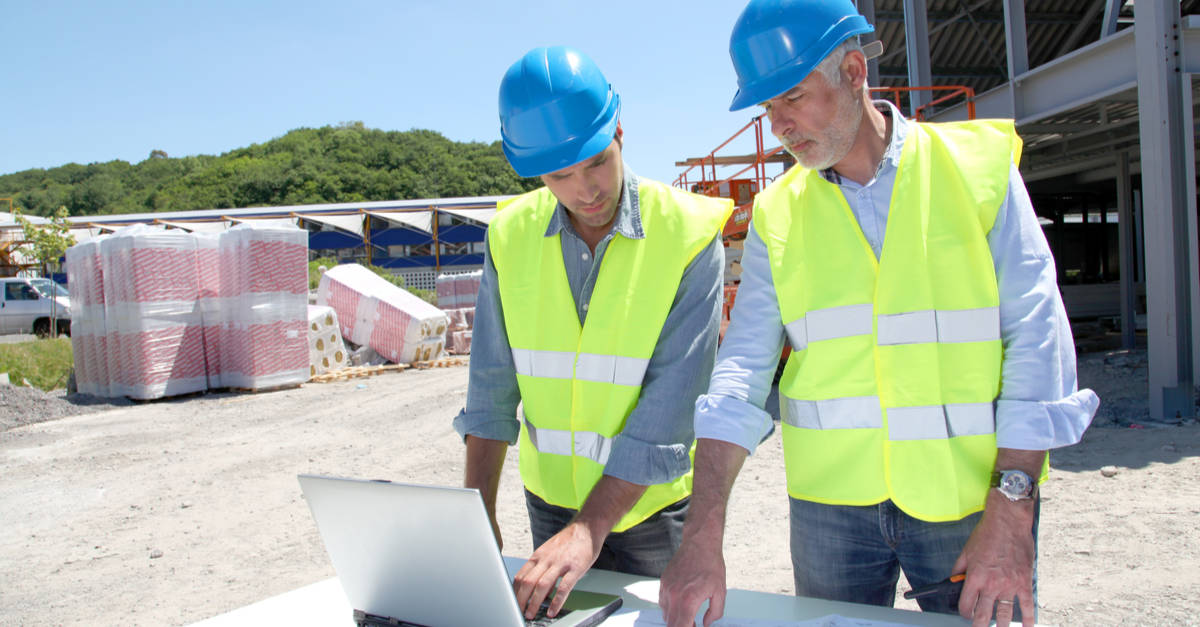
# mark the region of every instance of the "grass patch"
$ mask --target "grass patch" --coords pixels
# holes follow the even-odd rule
[[[22,385],[22,379],[26,379],[35,387],[45,391],[65,387],[70,372],[73,367],[73,355],[70,337],[59,337],[54,339],[42,339],[20,343],[0,344],[0,373],[7,372],[12,385]]]

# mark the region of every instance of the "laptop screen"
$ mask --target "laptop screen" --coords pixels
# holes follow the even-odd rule
[[[351,607],[363,613],[423,625],[494,625],[502,627],[520,627],[525,625],[480,495],[477,490],[305,475],[298,478],[328,554]],[[601,601],[572,593],[565,609],[582,604],[554,625],[596,624],[620,605],[620,597],[600,594]],[[601,612],[593,621],[586,616]]]

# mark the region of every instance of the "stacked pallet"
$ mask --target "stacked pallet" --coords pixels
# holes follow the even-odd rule
[[[447,337],[447,352],[458,355],[470,355],[475,307],[465,307],[445,310],[449,320],[449,329]]]
[[[222,387],[257,389],[277,387],[306,381],[310,375],[308,340],[309,320],[308,316],[307,235],[302,229],[240,225],[220,235],[220,293],[223,300],[220,342],[220,378]]]
[[[474,307],[482,274],[482,269],[470,272],[460,273],[447,273],[439,274],[436,279],[437,302],[440,309],[447,310]]]
[[[109,384],[107,376],[107,365],[101,361],[106,359],[107,332],[104,312],[103,275],[101,268],[99,241],[89,240],[68,249],[65,254],[68,279],[71,292],[71,338],[75,369],[75,378],[78,391],[85,394],[107,397]]]
[[[100,396],[153,399],[222,387],[261,389],[301,383],[309,377],[307,342],[307,237],[304,230],[243,225],[216,236],[199,236],[179,230],[163,230],[139,224],[72,247],[66,254],[68,281],[80,298],[72,302],[72,328],[79,331],[79,340],[73,339],[77,383],[80,391]]]
[[[363,266],[356,264],[343,264],[324,272],[318,288],[317,305],[333,307],[344,337],[353,344],[369,346],[385,359],[400,364],[437,359],[444,350],[448,319],[444,312],[409,292],[391,283]]]

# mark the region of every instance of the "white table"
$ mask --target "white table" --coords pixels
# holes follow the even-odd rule
[[[733,589],[728,592],[725,615],[730,619],[749,619],[763,621],[804,621],[831,615],[889,623],[961,627],[968,623],[957,616],[923,613],[914,611],[743,590]],[[194,627],[237,627],[267,625],[312,626],[353,625],[352,610],[336,577],[311,584],[196,623]],[[659,584],[658,579],[632,576],[608,571],[592,570],[577,584],[576,588],[622,595],[623,607],[603,624],[612,627],[634,627],[642,612],[658,614],[659,610],[657,603]],[[504,557],[509,572],[516,572],[524,562],[522,558]]]

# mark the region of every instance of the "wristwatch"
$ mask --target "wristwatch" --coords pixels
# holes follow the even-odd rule
[[[1004,470],[992,472],[991,487],[996,488],[1006,497],[1012,501],[1028,500],[1036,497],[1038,493],[1038,484],[1030,475],[1020,470]]]

